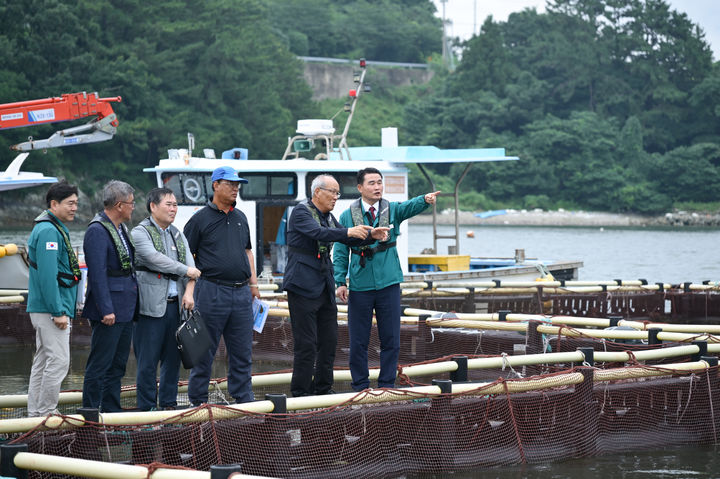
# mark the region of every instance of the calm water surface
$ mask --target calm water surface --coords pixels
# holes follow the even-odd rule
[[[660,281],[677,284],[687,281],[700,282],[704,280],[720,281],[720,229],[601,228],[581,227],[522,227],[473,225],[460,228],[460,253],[484,257],[514,257],[514,249],[524,249],[528,258],[583,261],[584,265],[580,272],[580,279],[646,279],[651,283]],[[439,475],[413,475],[408,477],[423,479],[444,477],[516,479],[523,478],[554,479],[582,477],[644,479],[720,478],[720,462],[716,447],[678,447],[546,464],[516,466],[450,473]],[[0,347],[0,394],[26,393],[28,375],[33,352],[31,348]],[[410,254],[418,254],[424,249],[432,246],[432,227],[428,225],[410,225]],[[81,388],[87,349],[73,351],[70,373],[63,386],[67,389]],[[28,232],[0,231],[0,243],[15,242],[24,245]],[[136,371],[132,354],[124,383],[131,384]],[[215,377],[226,375],[226,366],[223,361],[216,361]],[[82,231],[73,231],[72,244],[82,245]],[[257,364],[258,369],[284,368],[286,364],[262,364]],[[451,241],[440,240],[437,251],[443,255]],[[442,234],[454,233],[453,228],[442,226]],[[469,230],[474,232],[475,238],[465,237]]]
[[[460,227],[460,253],[483,257],[513,257],[515,249],[524,249],[527,258],[583,261],[584,265],[579,272],[580,278],[585,280],[632,279],[647,279],[650,283],[661,282],[676,284],[688,281],[720,280],[720,229],[614,228],[562,227],[474,226]],[[419,254],[424,248],[432,247],[432,225],[410,225],[410,254]],[[450,240],[438,240],[438,254],[446,254]],[[443,227],[441,234],[454,234],[454,228]],[[474,231],[475,238],[466,237],[468,231]]]

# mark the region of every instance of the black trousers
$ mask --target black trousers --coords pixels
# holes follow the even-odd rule
[[[327,394],[333,386],[333,370],[337,340],[337,307],[326,288],[318,298],[310,298],[288,291],[287,293],[294,343],[294,352],[293,371],[291,383],[291,392],[293,396],[316,395]]]

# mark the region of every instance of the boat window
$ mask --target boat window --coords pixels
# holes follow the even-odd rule
[[[306,194],[308,198],[313,197],[310,188],[313,180],[318,176],[322,174],[330,174],[338,181],[342,199],[355,199],[360,197],[360,194],[357,188],[357,173],[353,172],[349,173],[345,172],[329,172],[327,173],[308,173],[306,177]]]
[[[164,186],[173,190],[179,205],[203,205],[208,201],[208,196],[212,191],[210,173],[187,173],[167,172],[162,174],[161,178]]]
[[[240,172],[240,176],[248,180],[248,184],[244,185],[240,191],[240,195],[243,199],[266,198],[272,197],[288,199],[296,197],[297,185],[297,176],[293,173],[260,173],[262,174]]]

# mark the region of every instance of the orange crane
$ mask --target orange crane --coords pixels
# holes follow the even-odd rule
[[[95,117],[88,123],[58,131],[48,138],[41,140],[33,140],[31,136],[28,141],[14,145],[10,148],[19,151],[27,151],[76,145],[110,140],[116,132],[118,124],[118,119],[111,106],[111,102],[121,102],[121,97],[99,98],[97,93],[80,92],[49,98],[4,104],[0,104],[0,130],[65,121],[69,121],[91,116]]]

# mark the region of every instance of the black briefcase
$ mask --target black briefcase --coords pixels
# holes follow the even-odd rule
[[[176,332],[176,338],[184,369],[190,369],[199,362],[208,352],[211,346],[211,338],[206,326],[200,314],[197,310],[190,312],[183,310],[183,320]]]

